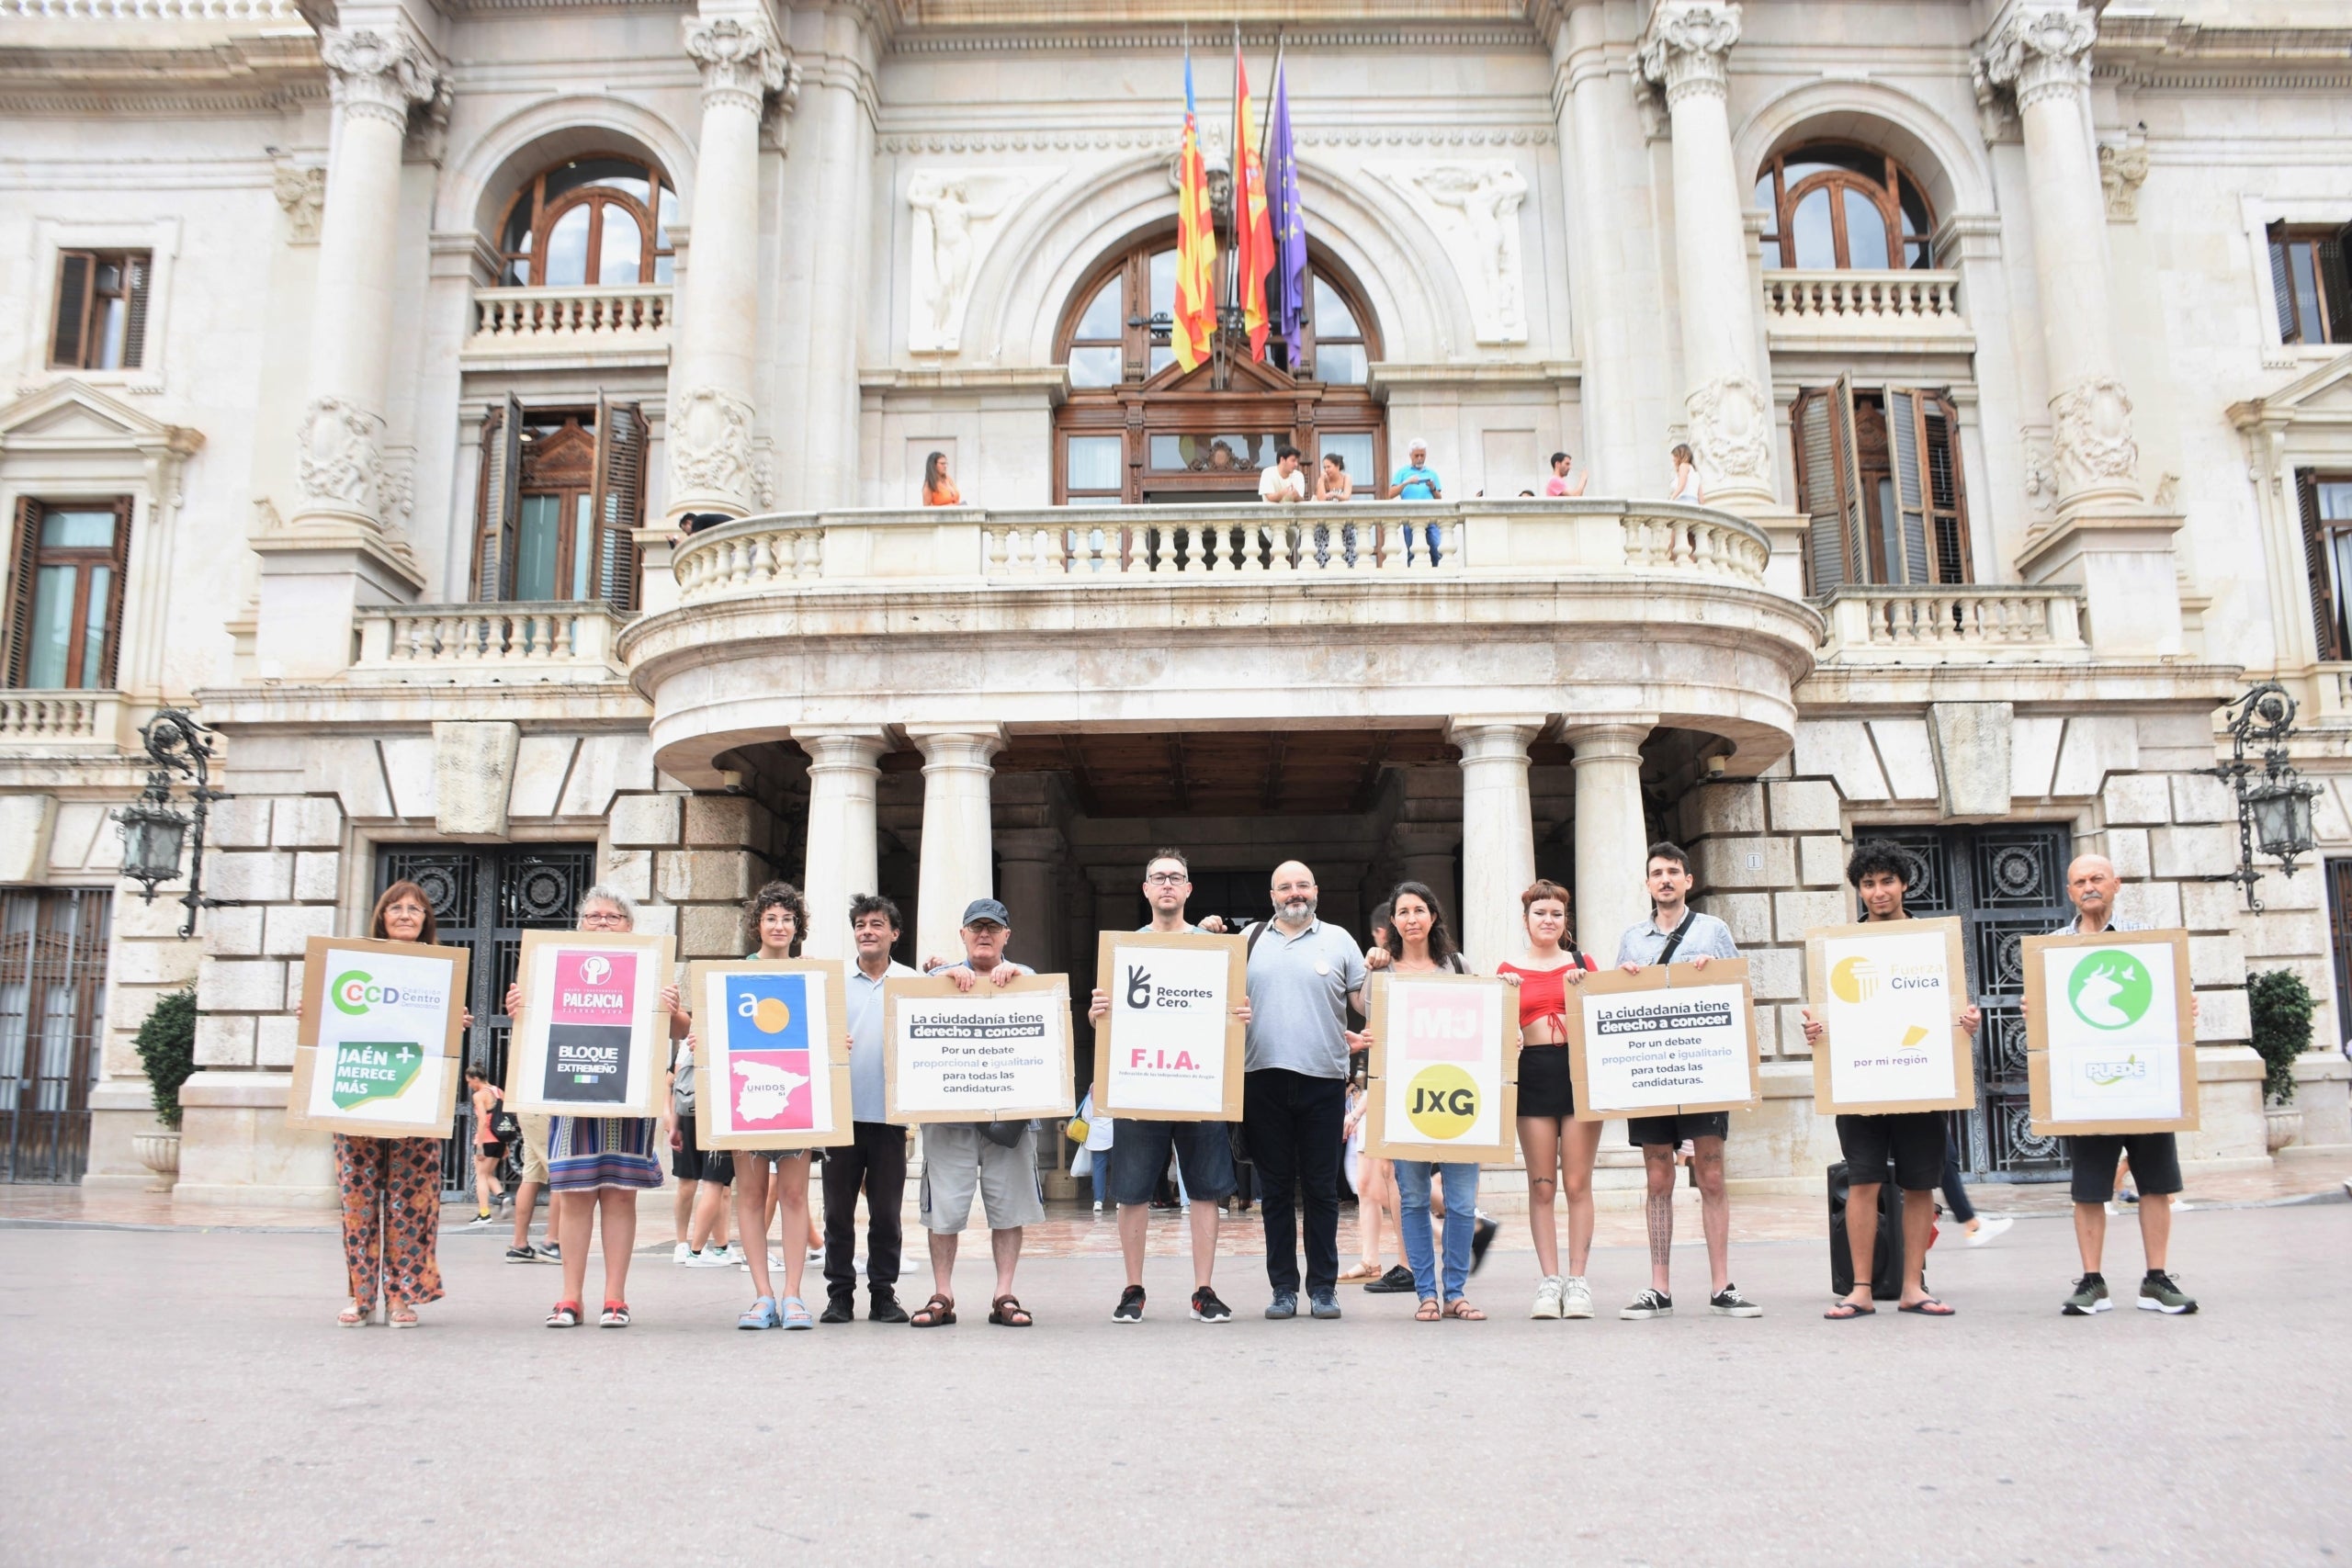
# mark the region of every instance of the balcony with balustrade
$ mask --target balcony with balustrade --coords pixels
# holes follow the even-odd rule
[[[474,293],[472,330],[461,347],[462,361],[468,369],[521,370],[590,366],[602,369],[667,366],[670,350],[673,291],[670,284],[594,287],[481,288]]]
[[[1945,270],[1769,269],[1763,275],[1763,305],[1769,347],[1775,351],[1873,352],[1968,352],[1973,348],[1973,332],[1961,307],[1960,274]]]

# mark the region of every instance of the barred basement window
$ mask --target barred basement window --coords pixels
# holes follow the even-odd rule
[[[111,689],[115,687],[130,509],[129,497],[84,502],[47,502],[27,497],[19,501],[12,544],[6,677],[10,688],[38,690]]]
[[[148,251],[61,251],[50,360],[51,367],[97,369],[137,368],[142,362],[152,265]]]
[[[2268,231],[2271,266],[2280,339],[2283,344],[2352,344],[2352,226],[2307,228],[2275,223]]]
[[[1804,389],[1792,409],[1800,505],[1811,518],[1806,558],[1809,592],[1816,597],[1852,584],[1959,584],[1971,581],[1971,558],[1954,411],[1947,392],[1894,387],[1859,393],[1843,376],[1833,388]]]

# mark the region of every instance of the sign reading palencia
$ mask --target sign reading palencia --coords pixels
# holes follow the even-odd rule
[[[658,998],[672,971],[673,940],[670,935],[534,931],[524,932],[518,970],[524,1007],[511,1032],[504,1105],[510,1111],[611,1118],[655,1116],[661,1114],[669,1030]]]
[[[837,960],[699,962],[690,966],[686,998],[696,1022],[695,1114],[698,1146],[709,1149],[778,1149],[838,1145],[851,1142],[851,1099],[843,969]]]
[[[2026,938],[2022,944],[2028,1031],[2028,1067],[2031,1132],[2041,1135],[2197,1130],[2199,1113],[2187,931],[2177,931]]]
[[[1614,1116],[1753,1109],[1760,1102],[1756,1028],[1746,959],[1717,959],[1702,968],[1687,963],[1648,967],[1632,976],[1614,969],[1587,976],[1572,990],[1568,1020],[1570,1065],[1577,1120],[1597,1121]]]
[[[944,978],[897,978],[885,982],[886,1115],[891,1122],[1019,1121],[1070,1115],[1076,1107],[1071,1070],[1071,1022],[1067,976],[1024,976],[1000,987],[983,976],[967,994]]]
[[[313,937],[306,942],[303,1001],[288,1099],[288,1123],[296,1128],[388,1137],[448,1138],[452,1133],[456,1089],[462,1074],[462,1022],[470,954],[464,949],[375,940]]]
[[[1094,1077],[1098,1114],[1133,1119],[1239,1121],[1241,1114],[1246,1027],[1235,1015],[1246,988],[1244,938],[1238,935],[1104,931],[1099,936],[1098,987],[1109,997],[1110,1011],[1096,1033]]]
[[[1871,922],[1816,929],[1806,933],[1809,1005],[1826,1031],[1814,1051],[1816,1112],[1873,1114],[1972,1108],[1975,1100],[1971,1036],[1956,1022],[1968,997],[1960,919],[1950,917]]]
[[[1516,1073],[1520,1042],[1516,993],[1501,980],[1472,976],[1376,974],[1370,982],[1373,1043],[1369,1055],[1365,1153],[1382,1157],[1464,1162],[1503,1162],[1511,1159],[1515,1144]]]

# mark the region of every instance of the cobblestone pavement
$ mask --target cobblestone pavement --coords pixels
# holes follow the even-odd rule
[[[416,1332],[338,1329],[339,1254],[325,1235],[98,1229],[10,1222],[0,1252],[0,1563],[831,1562],[1382,1562],[1763,1563],[2290,1563],[2352,1561],[2352,1379],[2341,1351],[2352,1284],[2352,1203],[2316,1201],[2284,1207],[2193,1210],[2177,1222],[2175,1269],[2206,1310],[2179,1319],[2133,1311],[2067,1320],[2056,1309],[2077,1267],[2065,1221],[2030,1216],[1988,1247],[1938,1247],[1929,1278],[1961,1314],[1826,1323],[1823,1242],[1739,1239],[1735,1276],[1769,1314],[1741,1322],[1705,1314],[1702,1252],[1677,1249],[1678,1316],[1641,1325],[1613,1318],[1647,1274],[1642,1251],[1604,1247],[1590,1269],[1603,1315],[1591,1323],[1527,1322],[1532,1259],[1499,1250],[1471,1285],[1492,1322],[1414,1324],[1408,1299],[1344,1292],[1345,1322],[1265,1322],[1261,1268],[1238,1260],[1218,1270],[1238,1321],[1214,1329],[1185,1321],[1182,1265],[1154,1262],[1145,1324],[1109,1323],[1121,1276],[1090,1222],[1055,1221],[1067,1254],[1024,1261],[1017,1287],[1040,1321],[1027,1332],[988,1326],[979,1247],[967,1245],[961,1324],[929,1334],[862,1323],[804,1334],[735,1332],[744,1276],[638,1259],[628,1331],[540,1327],[557,1271],[501,1264],[492,1236],[445,1237],[448,1294]],[[2106,1270],[2127,1303],[2141,1264],[2135,1226],[2115,1223]]]

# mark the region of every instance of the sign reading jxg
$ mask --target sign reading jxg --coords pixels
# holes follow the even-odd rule
[[[2023,944],[2032,1129],[2039,1134],[2190,1130],[2198,1124],[2196,1074],[2185,931],[2109,932],[2097,936],[2028,937]]]
[[[1138,1119],[1239,1120],[1244,1027],[1233,1014],[1244,992],[1244,942],[1240,936],[1147,932],[1100,933],[1097,985],[1106,995],[1110,1012],[1097,1031],[1094,1077],[1100,1114]]]
[[[1446,1161],[1497,1161],[1510,1158],[1514,1143],[1515,1079],[1518,1045],[1516,996],[1499,980],[1468,976],[1375,974],[1371,987],[1373,1045],[1368,1068],[1370,1104],[1364,1151],[1379,1156]]]
[[[290,1122],[300,1127],[389,1136],[451,1136],[468,962],[465,950],[386,942],[311,938],[306,946],[305,993],[288,1106]]]

